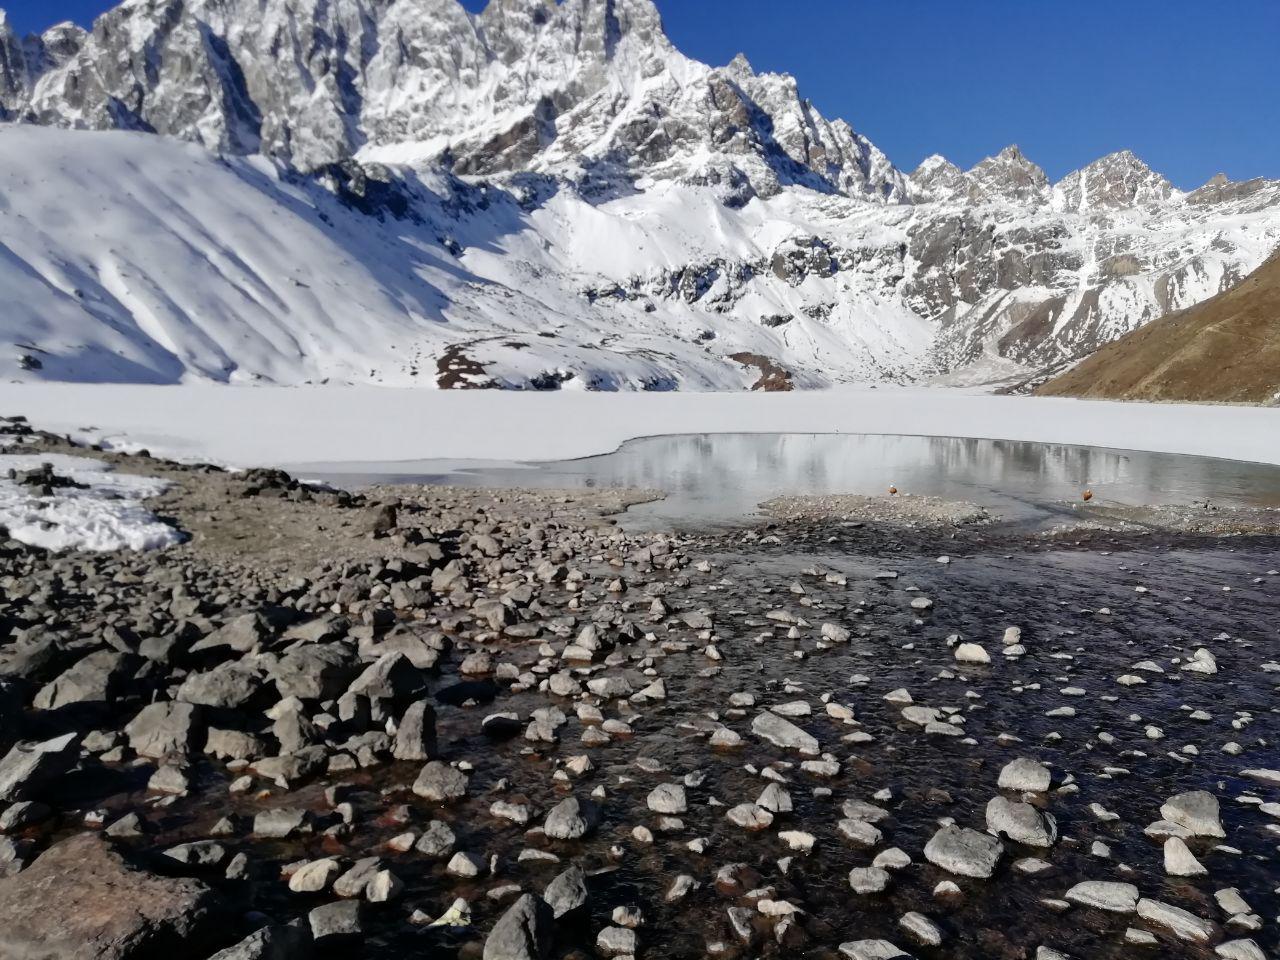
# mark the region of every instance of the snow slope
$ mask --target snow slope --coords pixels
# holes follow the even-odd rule
[[[87,133],[14,125],[0,130],[0,297],[13,306],[0,317],[0,336],[14,347],[0,357],[0,375],[94,382],[363,382],[435,385],[445,347],[461,343],[507,386],[543,377],[598,389],[633,387],[741,388],[756,378],[752,370],[723,357],[741,351],[804,357],[815,383],[824,367],[867,378],[900,376],[920,361],[928,341],[924,323],[904,309],[880,311],[858,290],[826,321],[781,331],[686,306],[658,312],[637,301],[594,305],[579,289],[608,283],[649,265],[661,268],[710,256],[762,257],[772,237],[797,225],[773,215],[769,203],[730,217],[708,190],[662,191],[594,206],[568,194],[528,212],[507,192],[475,188],[444,176],[406,178],[387,188],[386,209],[367,213],[352,195],[337,195],[262,158],[216,158],[195,145],[133,133]],[[762,309],[783,310],[807,295],[777,280],[748,294]],[[399,220],[388,211],[399,199],[413,207]],[[701,345],[709,330],[718,348],[713,355]],[[22,371],[23,356],[35,358],[41,369]]]

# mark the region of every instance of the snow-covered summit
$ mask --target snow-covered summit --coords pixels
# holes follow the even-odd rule
[[[1015,146],[964,170],[935,155],[908,177],[846,121],[824,117],[786,74],[757,72],[743,55],[720,68],[693,61],[674,47],[651,0],[495,0],[474,16],[454,0],[126,0],[85,31],[68,23],[22,39],[0,14],[0,121],[0,191],[0,287],[16,307],[0,315],[0,376],[91,380],[417,383],[606,389],[730,388],[917,379],[962,368],[1035,370],[1063,365],[1157,317],[1212,296],[1253,271],[1280,243],[1280,182],[1216,180],[1184,195],[1126,150],[1101,159],[1055,183]]]

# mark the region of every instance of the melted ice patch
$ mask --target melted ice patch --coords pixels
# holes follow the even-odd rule
[[[164,491],[169,483],[158,479],[115,473],[110,465],[93,459],[53,454],[34,455],[0,454],[0,524],[9,530],[9,535],[20,542],[54,551],[75,549],[100,552],[124,549],[141,550],[159,549],[181,542],[184,536],[175,528],[159,520],[141,502]],[[86,485],[87,489],[59,488],[49,497],[35,496],[32,489],[7,478],[9,470],[26,471],[38,469],[43,463],[51,463],[56,474]]]

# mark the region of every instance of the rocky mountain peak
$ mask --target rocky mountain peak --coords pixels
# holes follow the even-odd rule
[[[941,155],[935,154],[925,159],[909,177],[910,192],[913,202],[941,202],[967,197],[969,185],[964,171]]]
[[[1176,192],[1169,181],[1128,150],[1122,150],[1102,158],[1068,175],[1054,189],[1054,205],[1056,209],[1076,211],[1125,209],[1143,205],[1158,204],[1168,201]]]
[[[1047,202],[1049,191],[1049,181],[1043,169],[1026,158],[1018,146],[1011,144],[994,157],[988,157],[973,167],[968,173],[970,203],[980,203],[1002,201],[1035,206]]]

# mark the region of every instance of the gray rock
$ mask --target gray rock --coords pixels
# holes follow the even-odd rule
[[[798,750],[802,754],[815,756],[819,754],[819,743],[814,737],[790,722],[766,710],[755,717],[752,723],[752,732],[779,747]]]
[[[83,703],[107,703],[114,700],[124,679],[128,658],[116,650],[101,650],[85,656],[54,680],[44,686],[35,696],[33,704],[39,710],[55,710],[68,705]]]
[[[176,699],[182,702],[214,708],[230,709],[242,707],[250,702],[261,687],[261,680],[257,668],[251,663],[240,661],[228,661],[208,671],[190,674],[183,682],[176,695]]]
[[[189,703],[167,702],[157,702],[144,707],[124,729],[131,747],[140,756],[156,759],[186,756],[198,734],[200,719],[199,708]]]
[[[574,840],[582,838],[592,832],[599,823],[599,812],[597,807],[589,801],[581,801],[576,797],[569,797],[559,803],[548,812],[544,825],[544,831],[549,838],[561,840]]]
[[[987,830],[995,836],[1004,836],[1015,842],[1043,848],[1053,847],[1058,835],[1056,820],[1051,814],[1039,810],[1030,804],[1012,801],[1002,797],[996,797],[989,802],[986,809]]]
[[[361,902],[357,900],[345,900],[322,905],[311,910],[308,916],[308,921],[314,942],[319,946],[331,948],[344,942],[362,938],[363,932]]]
[[[399,721],[393,751],[394,759],[402,761],[425,761],[433,759],[437,755],[436,720],[435,710],[432,705],[425,701],[417,701],[409,706]]]
[[[209,887],[195,880],[152,875],[133,867],[99,836],[82,833],[53,845],[22,873],[0,881],[0,954],[7,958],[58,958],[62,960],[127,960],[149,956],[203,956],[203,946],[219,935],[223,917],[221,901]]]
[[[1065,895],[1065,899],[1074,904],[1117,913],[1133,913],[1136,909],[1140,894],[1138,887],[1132,884],[1108,881],[1084,881],[1073,886]]]
[[[304,808],[277,808],[258,812],[254,817],[253,832],[258,837],[268,839],[284,839],[303,833],[309,826],[311,814]]]
[[[72,732],[52,739],[37,743],[19,743],[13,746],[0,762],[0,799],[10,801],[29,799],[38,793],[47,783],[69,770],[78,758],[78,736]]]
[[[413,792],[418,796],[433,802],[446,803],[458,800],[466,795],[468,787],[468,778],[465,773],[440,761],[432,761],[423,768],[413,786]]]
[[[1217,930],[1216,925],[1182,909],[1163,902],[1149,899],[1140,899],[1137,904],[1137,914],[1148,922],[1165,928],[1181,939],[1199,943],[1207,943],[1213,938]]]
[[[544,960],[549,954],[554,931],[554,918],[551,910],[541,899],[525,893],[501,917],[485,941],[482,956],[483,960]]]
[[[1205,791],[1193,791],[1173,796],[1161,806],[1161,814],[1163,818],[1184,828],[1194,835],[1221,839],[1226,837],[1221,821],[1219,801],[1214,795]]]
[[[662,784],[652,790],[647,799],[647,807],[653,812],[666,815],[678,815],[687,812],[687,801],[684,787],[678,784]]]
[[[242,654],[252,652],[272,637],[274,632],[268,620],[259,613],[248,613],[233,619],[193,645],[191,651],[196,652],[221,648],[227,648]]]
[[[953,874],[986,880],[992,876],[1003,853],[1003,848],[997,839],[966,828],[951,825],[943,827],[936,832],[925,848],[925,857],[932,863]]]
[[[350,684],[348,692],[374,700],[402,700],[418,694],[425,685],[424,677],[412,664],[405,655],[397,651],[385,654],[372,664]]]
[[[587,889],[585,872],[576,864],[571,866],[560,874],[549,884],[544,893],[543,899],[550,908],[554,918],[558,920],[586,906],[589,901],[589,893]]]
[[[1036,761],[1026,758],[1018,758],[1006,765],[1001,771],[998,784],[1001,789],[1023,792],[1046,792],[1051,784],[1051,774],[1048,768]]]
[[[839,953],[850,960],[913,960],[912,956],[888,941],[882,940],[860,940],[843,943],[839,946]]]
[[[445,823],[438,821],[433,821],[425,828],[414,849],[425,856],[438,859],[443,858],[451,853],[456,843],[456,837],[453,831]]]
[[[338,642],[306,644],[290,650],[271,666],[268,673],[282,698],[295,696],[303,700],[334,699],[344,692],[358,669],[355,654],[350,644]]]
[[[267,926],[253,933],[237,944],[215,953],[209,960],[308,960],[312,954],[310,933],[297,924]]]
[[[863,895],[881,893],[888,889],[891,882],[891,876],[886,870],[876,867],[860,867],[851,870],[848,878],[850,886],[856,894]]]

